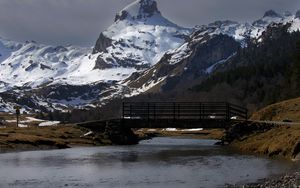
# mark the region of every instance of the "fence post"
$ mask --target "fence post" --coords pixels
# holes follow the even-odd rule
[[[149,121],[150,118],[150,103],[148,101],[147,106],[147,117]]]
[[[201,121],[202,117],[202,106],[200,101],[199,106],[199,118]]]
[[[153,106],[153,116],[155,117],[153,117],[155,121],[156,119],[156,103],[154,103]]]
[[[122,119],[125,119],[125,113],[124,115],[125,110],[124,107],[125,109],[124,105],[125,107],[125,102],[123,102],[122,105]]]
[[[229,103],[226,103],[226,120],[229,121],[230,119],[230,107]]]
[[[173,103],[173,120],[177,119],[176,118],[176,105],[174,101]]]
[[[131,120],[132,116],[132,104],[130,104],[129,108],[130,108],[129,112],[130,118]]]
[[[180,109],[180,103],[178,103],[178,108],[177,106],[178,110],[177,108],[178,113],[177,111],[178,115],[178,119],[180,119],[180,112],[181,114]]]

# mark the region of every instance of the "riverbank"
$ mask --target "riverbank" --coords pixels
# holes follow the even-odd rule
[[[241,151],[247,153],[252,153],[266,155],[270,157],[282,157],[294,160],[299,160],[300,144],[300,126],[294,125],[279,125],[267,123],[255,122],[248,122],[244,122],[238,123],[228,130],[224,138],[223,137],[224,141],[229,142],[230,146],[237,148]]]
[[[296,125],[282,125],[266,123],[256,122],[242,122],[233,126],[226,134],[224,138],[225,141],[228,141],[230,146],[238,149],[242,152],[249,154],[253,154],[266,155],[273,158],[283,157],[287,159],[299,162],[300,158],[300,126]],[[243,185],[228,185],[228,188],[271,188],[294,187],[300,187],[300,170],[293,173],[284,174],[280,176],[267,178],[254,183]]]
[[[149,139],[155,137],[186,137],[198,139],[204,139],[221,140],[224,135],[225,131],[221,129],[212,129],[208,130],[204,129],[177,129],[173,128],[163,129],[149,129],[143,128],[145,129],[139,129],[133,132],[141,139]]]
[[[57,125],[59,126],[36,127],[30,127],[22,128],[12,127],[2,128],[0,134],[0,152],[7,152],[22,151],[35,150],[58,149],[64,149],[73,147],[90,146],[103,146],[107,145],[130,144],[136,144],[135,140],[132,136],[131,132],[122,131],[122,130],[107,129],[96,131],[90,129],[75,125]]]
[[[99,134],[91,134],[89,130],[81,127],[70,125],[63,125],[65,126],[33,127],[22,128],[10,127],[1,129],[0,138],[0,152],[22,151],[29,150],[59,149],[63,149],[72,147],[77,146],[93,146],[108,145],[112,144],[110,140],[103,135]]]
[[[296,188],[300,187],[300,172],[294,172],[294,173],[282,175],[282,176],[270,178],[268,179],[264,179],[258,182],[240,186],[233,186],[229,188],[233,188],[273,188]]]

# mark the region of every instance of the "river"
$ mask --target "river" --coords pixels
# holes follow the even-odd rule
[[[35,151],[0,154],[0,187],[36,188],[59,187],[110,187],[134,188],[155,187],[173,188],[176,187],[203,187],[207,188],[212,187],[222,187],[227,183],[231,184],[252,182],[262,178],[290,171],[296,165],[288,161],[282,160],[272,160],[267,158],[250,155],[242,155],[226,147],[218,146],[213,145],[217,141],[209,140],[203,140],[183,138],[167,138],[159,137],[151,140],[147,140],[141,141],[139,145],[129,146],[114,146],[83,148],[75,148],[63,150]]]

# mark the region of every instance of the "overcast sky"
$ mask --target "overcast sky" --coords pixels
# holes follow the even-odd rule
[[[19,41],[34,40],[41,43],[58,45],[61,44],[72,44],[86,46],[93,46],[101,31],[105,30],[113,22],[115,14],[125,6],[135,0],[0,0],[0,36]],[[217,20],[222,20],[229,19],[239,21],[251,21],[260,18],[266,10],[273,9],[279,12],[290,11],[294,14],[300,7],[300,0],[157,0],[159,8],[163,15],[172,21],[182,26],[191,27],[208,23]]]

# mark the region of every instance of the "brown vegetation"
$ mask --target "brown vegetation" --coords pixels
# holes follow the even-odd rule
[[[221,139],[224,135],[225,131],[221,129],[208,129],[196,131],[186,131],[179,129],[178,129],[175,131],[166,131],[162,129],[157,129],[153,130],[149,129],[140,129],[134,132],[141,138],[153,137],[157,136],[166,137],[175,137],[179,136],[183,137],[187,136],[191,138],[204,139],[208,139],[221,140]]]
[[[74,146],[93,146],[106,145],[111,144],[111,141],[101,134],[95,135],[84,136],[89,130],[78,126],[68,125],[63,126],[45,127],[16,128],[12,127],[1,129],[0,138],[0,152],[12,151],[21,150],[19,151],[28,150],[51,149],[57,149],[68,148]]]
[[[259,120],[278,121],[282,121],[287,120],[295,122],[300,122],[300,98],[295,98],[297,99],[293,99],[274,104],[266,107],[256,112],[252,115],[251,120]]]
[[[270,156],[280,156],[293,159],[296,158],[300,151],[300,126],[296,125],[276,125],[268,123],[248,122],[243,122],[236,125],[228,131],[225,139],[229,140],[231,146],[236,147],[242,151],[252,153],[262,154]]]

